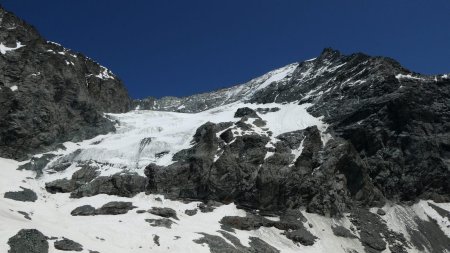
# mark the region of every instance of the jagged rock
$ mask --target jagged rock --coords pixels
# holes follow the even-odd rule
[[[266,121],[263,120],[259,118],[258,118],[254,120],[253,123],[255,126],[260,127],[266,126]]]
[[[291,231],[286,231],[285,234],[287,238],[295,242],[297,242],[301,244],[306,246],[310,246],[314,244],[315,240],[318,239],[318,238],[314,236],[308,231],[304,228],[300,228],[302,229],[299,229]]]
[[[199,204],[198,205],[198,209],[203,213],[213,212],[215,208],[215,207],[208,203],[209,204],[201,203]]]
[[[244,117],[251,118],[257,118],[259,117],[256,112],[252,109],[247,107],[242,107],[244,108],[238,108],[234,115],[235,118],[240,118]]]
[[[389,249],[393,252],[407,252],[408,244],[403,234],[390,230],[387,226],[385,222],[381,219],[379,215],[371,213],[369,210],[361,209],[354,209],[351,214],[350,221],[359,229],[360,240],[364,247],[367,252],[380,252],[384,250],[389,246]]]
[[[170,208],[152,207],[152,209],[148,210],[149,213],[166,218],[172,218],[178,220],[178,218],[175,210],[174,210]]]
[[[172,224],[177,224],[170,219],[166,218],[161,218],[163,219],[145,219],[146,222],[150,223],[150,225],[156,227],[160,227],[171,228]]]
[[[185,209],[185,214],[190,215],[188,216],[193,216],[197,214],[198,210],[196,209],[187,209],[186,211]]]
[[[114,124],[103,116],[102,112],[126,112],[129,108],[130,100],[126,90],[121,81],[108,70],[92,60],[80,54],[67,49],[55,43],[48,42],[34,28],[4,9],[0,7],[0,18],[3,24],[0,28],[0,39],[5,46],[14,47],[19,43],[24,46],[0,55],[0,119],[0,156],[20,160],[24,160],[34,153],[42,153],[57,147],[61,143],[67,141],[78,141],[109,132],[114,130]],[[14,91],[9,88],[18,87]]]
[[[230,244],[221,237],[216,235],[212,235],[204,233],[200,233],[202,237],[193,241],[199,244],[208,244],[209,248],[212,253],[276,253],[280,252],[280,251],[262,240],[258,238],[254,237],[250,237],[249,243],[250,247],[246,247],[241,244],[238,238],[228,233],[221,231],[222,235],[234,244]]]
[[[124,174],[115,174],[111,176],[101,176],[96,178],[90,182],[81,186],[71,193],[70,198],[78,198],[92,196],[102,194],[115,195],[125,197],[132,197],[137,194],[146,190],[147,178],[138,175],[136,174],[126,173]]]
[[[357,238],[350,230],[342,226],[336,225],[331,227],[333,234],[339,237],[350,238]]]
[[[92,167],[87,164],[82,166],[82,168],[74,173],[69,181],[69,179],[58,179],[54,181],[46,183],[45,186],[46,190],[51,193],[62,193],[73,192],[81,186],[91,181],[99,175],[100,175],[96,167]]]
[[[4,193],[4,198],[12,199],[17,201],[28,202],[34,202],[38,199],[37,194],[33,191],[29,189],[22,187],[20,187],[22,190],[23,191],[9,192]]]
[[[417,228],[407,227],[407,230],[411,238],[410,241],[414,246],[416,248],[421,251],[436,252],[444,252],[450,248],[450,239],[439,226],[437,222],[433,220],[425,221],[418,217],[412,218],[417,225]]]
[[[29,214],[29,213],[22,211],[18,211],[18,213],[23,215],[25,219],[32,220]]]
[[[74,173],[73,173],[72,177],[72,181],[76,182],[77,185],[81,185],[87,183],[91,181],[100,175],[100,172],[99,172],[97,167],[94,166],[94,167],[89,164],[84,164],[86,165],[82,165],[82,168]]]
[[[40,177],[42,175],[43,171],[43,170],[47,165],[55,156],[54,154],[43,154],[42,156],[38,157],[32,157],[29,162],[19,166],[18,169],[21,170],[28,170],[35,171],[36,173],[36,177]]]
[[[66,238],[62,238],[64,239],[56,241],[54,243],[55,250],[56,249],[63,251],[82,251],[83,249],[82,245],[76,242]]]
[[[313,245],[317,238],[312,234],[303,226],[303,222],[306,221],[305,217],[298,211],[292,210],[288,210],[280,217],[280,221],[272,221],[268,219],[261,216],[247,214],[247,217],[233,216],[226,216],[221,219],[222,228],[229,230],[230,228],[234,229],[245,230],[256,230],[262,227],[274,227],[278,229],[283,230],[287,238],[295,242],[298,242],[304,245]]]
[[[61,162],[63,163],[56,164],[50,167],[49,169],[53,170],[57,172],[60,172],[65,170],[72,165],[71,164],[70,162]]]
[[[101,207],[95,210],[95,214],[98,215],[115,215],[124,214],[133,209],[137,207],[132,205],[132,202],[113,201],[105,204]]]
[[[93,207],[89,205],[85,205],[78,207],[74,209],[71,213],[72,216],[92,216],[96,214],[96,209]]]
[[[83,216],[104,215],[115,215],[124,214],[133,209],[137,207],[132,205],[132,202],[112,201],[105,204],[101,207],[97,209],[89,205],[85,205],[75,208],[71,213],[72,216]]]
[[[154,235],[153,238],[154,243],[158,246],[160,246],[160,240],[159,242],[160,237],[158,235]]]
[[[220,138],[227,143],[229,143],[234,139],[233,134],[231,129],[229,129],[225,131],[221,134],[220,133]]]
[[[50,182],[49,182],[45,184],[45,188],[48,192],[53,193],[66,193],[74,191],[77,187],[76,183],[72,180],[66,179],[57,179],[57,180]]]
[[[297,149],[299,148],[301,143],[305,137],[305,133],[304,135],[305,130],[297,130],[295,131],[289,132],[276,136],[277,139],[281,140],[285,143],[287,143],[290,149]]]
[[[35,229],[21,229],[16,235],[12,237],[8,240],[8,244],[10,247],[9,253],[48,253],[49,245],[47,241],[47,237],[39,231]]]

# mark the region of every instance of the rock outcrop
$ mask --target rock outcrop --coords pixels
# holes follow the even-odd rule
[[[103,116],[103,112],[125,112],[129,110],[130,100],[126,90],[119,78],[107,69],[83,55],[65,48],[58,44],[47,41],[40,35],[36,29],[0,6],[0,41],[2,48],[0,55],[0,119],[0,156],[21,160],[29,158],[30,154],[39,153],[55,148],[57,144],[66,141],[78,141],[109,132],[114,131],[114,123]]]

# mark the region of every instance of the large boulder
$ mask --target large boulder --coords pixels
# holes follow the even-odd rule
[[[10,247],[9,253],[48,253],[49,247],[48,241],[46,236],[39,231],[35,229],[21,229],[16,235],[12,237],[8,240],[8,244]]]

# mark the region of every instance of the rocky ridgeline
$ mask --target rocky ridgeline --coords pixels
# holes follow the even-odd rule
[[[47,41],[34,28],[0,6],[0,152],[0,156],[22,160],[28,158],[30,154],[44,152],[55,147],[59,143],[70,140],[78,141],[115,130],[112,122],[104,117],[102,112],[125,112],[129,110],[130,100],[126,90],[121,81],[111,72],[97,63],[81,54],[67,49],[58,44]]]
[[[289,74],[267,85],[262,90],[257,88],[261,80],[215,92],[177,99],[176,108],[168,106],[162,109],[177,111],[190,110],[199,111],[197,104],[204,104],[204,100],[198,97],[217,97],[219,93],[232,94],[244,101],[255,103],[274,103],[295,102],[312,104],[308,111],[316,117],[323,117],[324,121],[330,125],[328,131],[334,139],[325,145],[316,141],[315,148],[312,157],[316,160],[304,163],[297,187],[306,183],[304,176],[320,166],[330,166],[328,170],[324,169],[317,174],[335,182],[342,181],[353,200],[361,200],[365,203],[378,203],[382,199],[409,201],[419,198],[432,199],[438,202],[450,202],[450,184],[448,184],[450,161],[450,80],[447,75],[433,76],[426,76],[411,72],[392,59],[381,57],[373,57],[362,54],[343,55],[339,52],[331,49],[325,49],[319,57],[299,64]],[[220,144],[217,139],[207,140],[212,150],[204,151],[194,159],[204,158],[208,161],[193,162],[189,156],[175,165],[168,166],[175,171],[188,165],[179,165],[183,162],[204,168],[190,173],[201,174],[217,167],[221,160],[211,163],[214,147]],[[264,169],[250,169],[228,165],[220,172],[227,173],[237,168],[236,176],[251,174],[253,178]],[[248,149],[245,142],[257,145],[255,141],[244,141],[243,147],[233,150],[232,158]],[[255,137],[261,142],[258,153],[265,153],[264,145],[267,141],[263,136]],[[201,182],[197,189],[215,188],[216,184]],[[220,104],[235,101],[228,96],[221,96]],[[268,162],[259,158],[252,161],[258,166]],[[269,181],[276,181],[277,174],[270,173]],[[218,132],[217,126],[209,126],[207,131]],[[336,162],[335,157],[347,156],[340,162]],[[207,173],[209,181],[216,174]],[[296,192],[306,194],[301,186]],[[297,174],[289,168],[287,175]],[[320,175],[325,171],[329,171],[331,175]],[[336,199],[341,199],[346,197],[337,194]],[[310,181],[311,186],[319,183]],[[161,109],[153,106],[149,109]],[[316,200],[322,203],[326,200]]]

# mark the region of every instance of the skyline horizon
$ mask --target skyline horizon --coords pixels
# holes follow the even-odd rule
[[[124,82],[131,97],[138,99],[149,97],[160,98],[166,96],[183,97],[238,85],[288,64],[317,57],[324,48],[332,48],[346,55],[359,52],[372,56],[380,56],[394,59],[407,69],[424,75],[446,74],[450,72],[450,51],[447,46],[450,41],[450,32],[445,32],[446,27],[435,24],[450,23],[450,16],[443,15],[450,7],[450,2],[440,0],[428,5],[418,0],[378,3],[335,3],[323,0],[312,3],[302,3],[288,0],[275,3],[271,1],[259,1],[216,3],[200,0],[191,4],[176,0],[170,3],[160,2],[137,2],[125,5],[118,1],[76,1],[69,6],[56,0],[48,0],[44,3],[6,0],[2,6],[36,28],[43,37],[85,55],[111,70]],[[191,8],[189,13],[184,12],[184,8]]]

